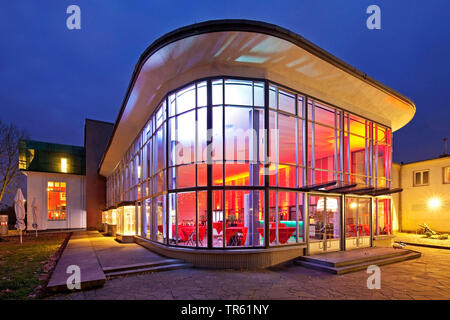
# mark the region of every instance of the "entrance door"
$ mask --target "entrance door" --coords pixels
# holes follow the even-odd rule
[[[309,254],[312,254],[324,252],[338,251],[341,249],[340,244],[340,231],[341,233],[340,216],[341,212],[340,207],[340,198],[328,196],[309,196]]]
[[[345,241],[346,249],[350,249],[366,247],[370,247],[370,198],[353,198],[349,197],[345,199]]]

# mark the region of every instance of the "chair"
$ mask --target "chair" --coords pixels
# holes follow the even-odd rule
[[[228,246],[240,246],[242,245],[243,233],[239,232],[237,232],[232,236],[230,237],[229,241]]]

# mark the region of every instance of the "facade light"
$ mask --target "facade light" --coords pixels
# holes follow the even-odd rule
[[[440,199],[435,197],[436,198],[431,198],[428,202],[428,206],[432,209],[436,209],[440,207],[441,205],[441,201]]]

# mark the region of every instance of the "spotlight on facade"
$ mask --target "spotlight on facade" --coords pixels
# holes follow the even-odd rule
[[[352,202],[350,205],[350,208],[355,209],[357,206],[356,202]]]
[[[438,198],[432,198],[428,201],[428,205],[431,209],[435,209],[440,207],[441,205],[441,200]]]

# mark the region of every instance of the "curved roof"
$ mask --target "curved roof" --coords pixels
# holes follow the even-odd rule
[[[195,24],[177,29],[161,37],[152,43],[141,56],[135,68],[118,116],[108,145],[99,168],[100,174],[107,176],[111,174],[121,157],[143,127],[157,105],[167,93],[196,79],[215,76],[263,78],[279,83],[357,114],[391,127],[394,131],[407,124],[414,117],[415,105],[411,100],[360,71],[310,42],[299,35],[281,27],[267,23],[247,20],[214,20]]]

